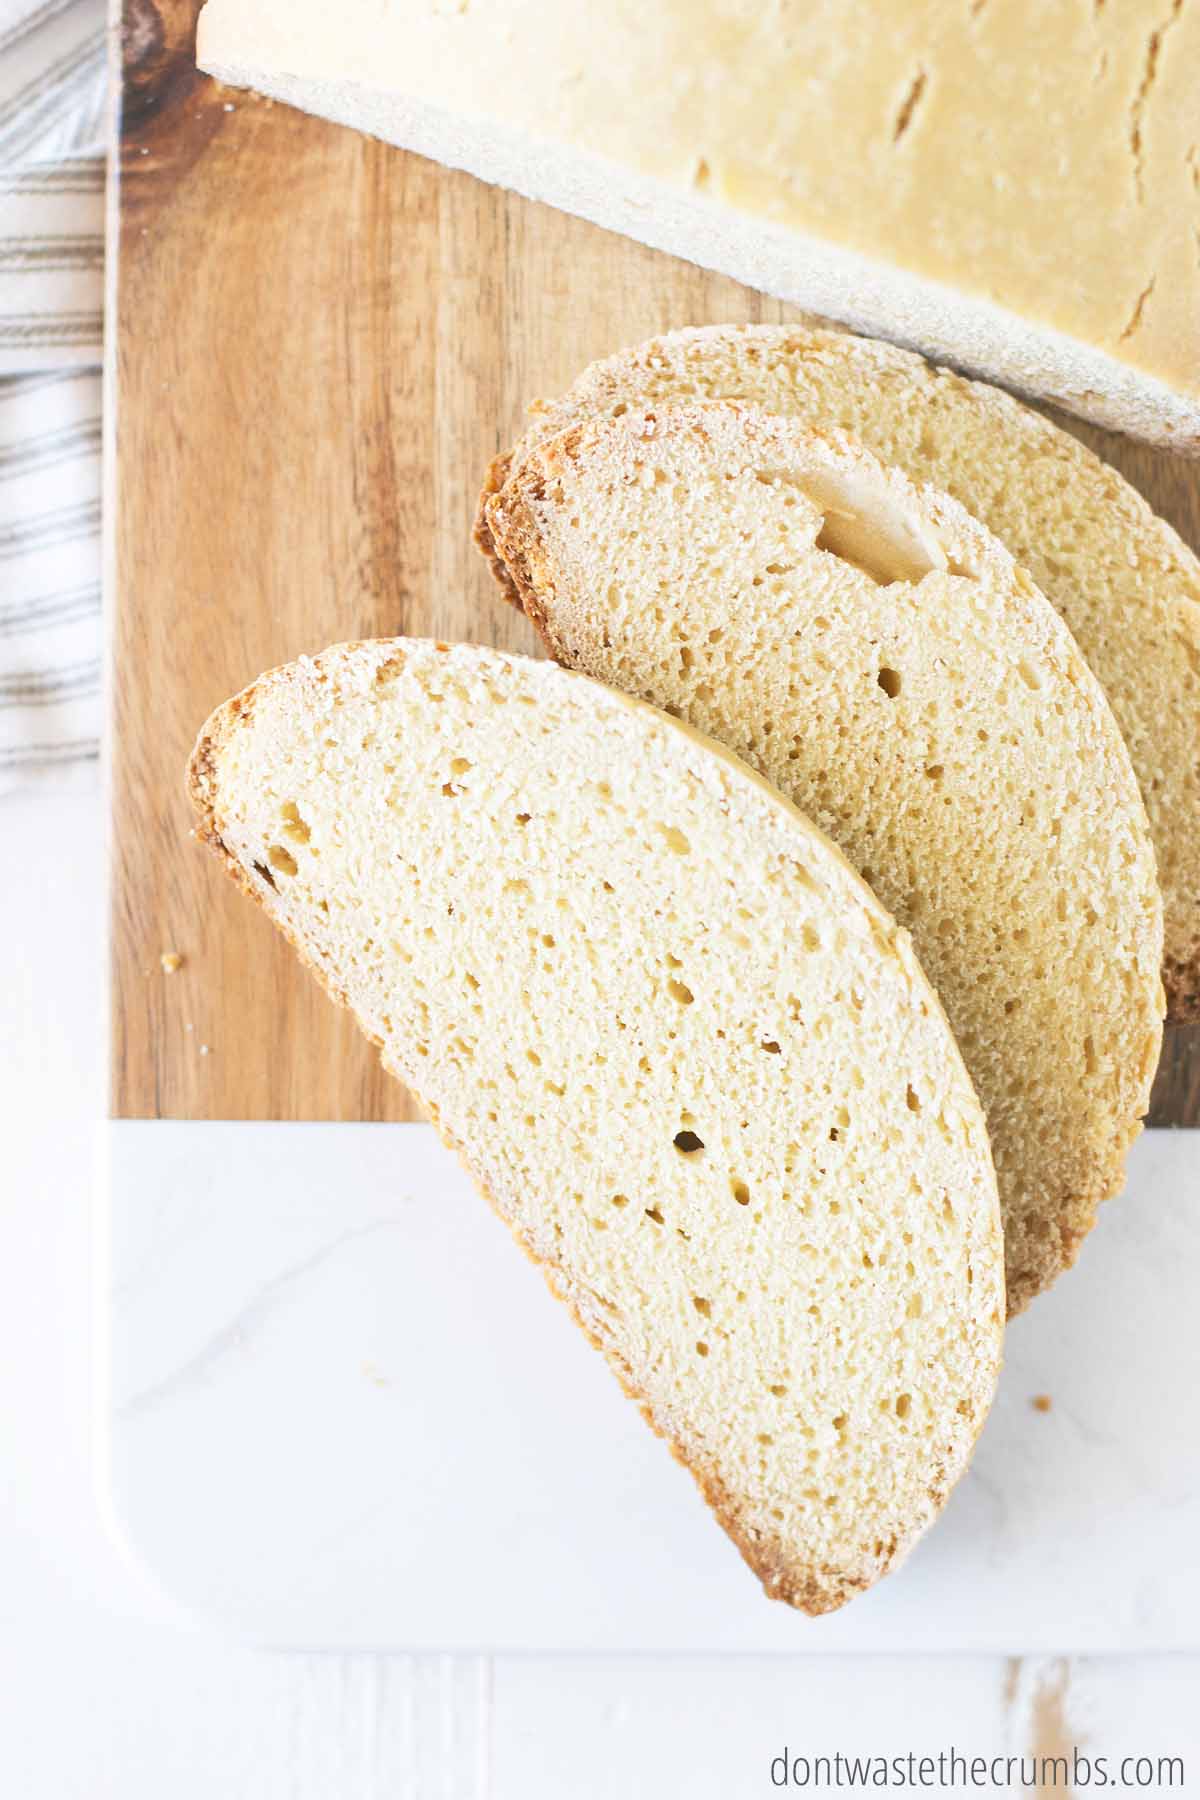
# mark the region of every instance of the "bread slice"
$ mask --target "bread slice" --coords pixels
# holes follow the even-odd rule
[[[980,1],[856,0],[766,8],[759,0],[688,0],[603,7],[570,0],[535,8],[523,0],[341,0],[210,0],[200,15],[196,55],[202,69],[564,209],[857,328],[897,339],[1004,383],[1057,400],[1094,421],[1183,448],[1200,446],[1200,359],[1195,354],[1200,297],[1198,150],[1200,9],[1172,0],[1014,8]]]
[[[744,765],[661,714],[557,667],[482,648],[400,640],[344,646],[272,672],[213,714],[198,740],[188,779],[202,834],[381,1049],[385,1066],[411,1086],[515,1235],[698,1483],[768,1593],[814,1613],[834,1608],[894,1566],[936,1514],[970,1454],[996,1384],[1004,1305],[999,1212],[982,1115],[944,1017],[903,933],[824,836]]]
[[[746,399],[820,429],[843,427],[883,460],[955,497],[1000,539],[1063,616],[1106,693],[1128,746],[1148,813],[1164,901],[1164,976],[1171,1019],[1200,1021],[1200,562],[1125,480],[1071,436],[996,389],[965,380],[890,345],[831,331],[749,326],[684,329],[592,364],[560,400],[537,406],[517,455],[585,417],[616,415],[629,407],[701,399]],[[490,471],[476,530],[482,550],[492,553],[484,503],[506,478],[506,456]]]
[[[825,829],[906,927],[943,1002],[988,1118],[1004,1216],[1010,1313],[1018,1311],[1074,1260],[1100,1201],[1121,1187],[1125,1154],[1146,1108],[1161,1041],[1161,909],[1144,809],[1112,714],[1062,621],[1004,549],[954,501],[911,483],[846,437],[822,439],[797,422],[739,404],[699,403],[588,421],[527,452],[487,509],[492,534],[533,620],[558,660],[654,702],[729,745]]]

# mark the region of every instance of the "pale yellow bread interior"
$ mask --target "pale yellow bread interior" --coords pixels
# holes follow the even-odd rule
[[[413,1088],[515,1234],[695,1478],[768,1593],[815,1613],[835,1607],[892,1568],[936,1514],[967,1459],[995,1389],[1004,1310],[1002,1245],[995,1183],[981,1111],[940,1007],[903,933],[830,842],[752,771],[671,719],[568,671],[478,647],[394,640],[345,646],[272,672],[213,714],[200,737],[188,776],[202,834],[379,1046],[385,1065]]]
[[[740,404],[696,403],[591,419],[523,453],[487,509],[492,536],[527,609],[556,659],[672,711],[742,755],[834,839],[912,936],[922,964],[939,992],[987,1115],[1005,1219],[1009,1312],[1019,1311],[1073,1262],[1101,1201],[1122,1187],[1125,1155],[1145,1111],[1161,1042],[1161,905],[1144,809],[1112,711],[1061,619],[999,543],[952,500],[912,483],[845,437],[820,438],[799,422]]]

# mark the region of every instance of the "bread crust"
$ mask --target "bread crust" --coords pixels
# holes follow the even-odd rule
[[[968,1463],[991,1404],[1002,1359],[1003,1326],[999,1313],[991,1336],[991,1356],[976,1365],[969,1433],[964,1433],[955,1458],[942,1461],[926,1493],[927,1510],[906,1537],[892,1536],[869,1574],[799,1563],[779,1539],[754,1532],[737,1501],[711,1464],[693,1455],[669,1419],[658,1413],[606,1327],[600,1309],[588,1307],[581,1291],[565,1272],[541,1256],[531,1239],[505,1211],[495,1192],[411,1076],[387,1058],[385,1041],[364,1026],[349,996],[270,900],[274,884],[256,885],[222,839],[218,810],[218,760],[222,749],[251,717],[267,689],[294,682],[297,664],[270,669],[213,712],[200,731],[186,770],[185,788],[197,819],[192,835],[214,855],[227,876],[268,915],[330,998],[351,1013],[360,1031],[380,1053],[384,1071],[405,1084],[445,1145],[458,1159],[491,1208],[593,1346],[602,1352],[626,1396],[637,1404],[645,1421],[692,1477],[711,1512],[761,1584],[765,1595],[814,1618],[834,1611],[897,1567],[934,1520]],[[378,642],[354,641],[332,647],[312,661],[318,668],[378,650]],[[1003,1256],[997,1244],[998,1276],[1003,1299]],[[975,1100],[976,1124],[985,1133],[982,1111]],[[734,761],[719,745],[711,746],[715,753]]]
[[[745,347],[798,361],[838,356],[852,363],[856,372],[869,360],[872,370],[915,388],[934,383],[940,398],[950,391],[993,421],[998,432],[1011,433],[1019,427],[1023,437],[1053,445],[1057,459],[1093,477],[1100,472],[1140,522],[1148,544],[1173,561],[1180,596],[1196,595],[1193,611],[1179,610],[1176,629],[1200,668],[1200,562],[1171,526],[1157,516],[1127,480],[1072,435],[993,384],[955,374],[902,347],[842,330],[788,326],[714,325],[673,331],[589,365],[559,399],[531,403],[527,430],[512,448],[493,457],[485,474],[473,525],[473,538],[509,604],[522,607],[520,586],[497,546],[488,515],[490,504],[531,450],[574,424],[623,402],[652,404],[645,396],[646,382],[679,365],[689,354]],[[1167,929],[1162,974],[1170,1023],[1200,1023],[1200,895],[1185,887],[1174,897],[1167,895]],[[1200,714],[1195,731],[1195,760],[1200,764]],[[731,393],[723,398],[746,398],[772,411],[769,402]]]

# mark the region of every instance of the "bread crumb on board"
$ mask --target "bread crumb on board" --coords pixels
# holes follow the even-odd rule
[[[178,971],[183,966],[184,958],[182,954],[174,950],[166,950],[161,953],[160,960],[162,971],[169,975]]]
[[[1049,1413],[1052,1409],[1052,1400],[1050,1395],[1044,1393],[1033,1396],[1031,1403],[1035,1411],[1042,1413]]]

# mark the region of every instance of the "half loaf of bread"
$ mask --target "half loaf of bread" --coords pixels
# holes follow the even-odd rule
[[[1004,1308],[1000,1217],[982,1114],[939,1004],[897,925],[824,835],[748,768],[666,716],[565,670],[477,647],[397,640],[344,646],[270,673],[215,713],[201,732],[188,777],[203,836],[380,1048],[386,1067],[411,1086],[519,1240],[694,1477],[768,1593],[814,1613],[834,1608],[891,1568],[938,1512],[978,1433],[996,1383]]]
[[[197,24],[197,62],[221,80],[259,91],[567,210],[822,314],[1060,402],[1095,421],[1183,448],[1200,448],[1200,362],[1195,354],[1200,278],[1195,235],[1200,223],[1200,10],[1179,0],[1007,5],[976,0],[787,0],[646,0],[603,6],[583,0],[340,0],[207,0]],[[621,277],[638,281],[647,265],[626,257]]]
[[[592,364],[559,400],[537,405],[516,456],[584,418],[694,399],[744,399],[822,429],[846,429],[884,462],[949,493],[996,535],[1064,618],[1103,688],[1124,736],[1147,809],[1164,903],[1164,975],[1171,1019],[1200,1019],[1200,561],[1122,476],[1067,433],[995,388],[934,368],[917,356],[881,342],[832,331],[768,326],[683,329]],[[510,458],[494,463],[481,504],[476,536],[501,578],[486,523],[485,502],[504,482]]]
[[[988,1118],[1004,1216],[1010,1312],[1018,1311],[1073,1261],[1101,1201],[1122,1186],[1124,1157],[1146,1108],[1161,1041],[1161,907],[1145,814],[1125,748],[1105,698],[1062,621],[1005,550],[955,502],[886,468],[852,439],[819,437],[796,421],[738,404],[698,403],[590,420],[525,453],[487,509],[493,539],[528,610],[556,659],[660,705],[731,747],[828,832],[904,926],[942,999]]]

